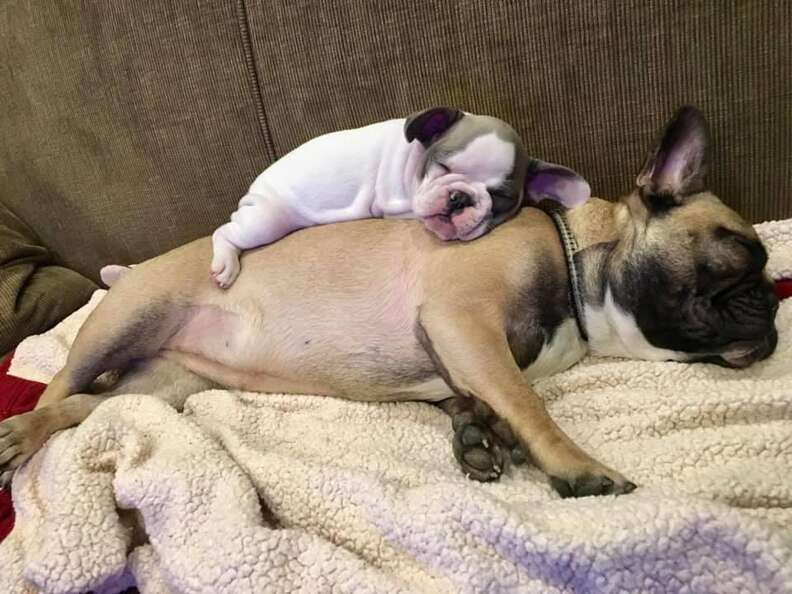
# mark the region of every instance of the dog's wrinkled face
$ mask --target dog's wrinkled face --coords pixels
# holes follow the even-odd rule
[[[731,367],[743,367],[769,356],[776,347],[777,337],[774,321],[778,305],[772,286],[764,271],[767,255],[752,226],[704,188],[708,134],[703,116],[692,107],[680,109],[666,128],[661,140],[649,157],[637,181],[638,190],[622,200],[626,206],[623,239],[614,253],[613,272],[610,289],[613,301],[624,311],[632,313],[636,325],[648,343],[665,354],[664,358],[691,361],[705,361]]]
[[[525,197],[537,201],[548,197],[571,207],[584,202],[590,195],[590,189],[586,181],[573,171],[565,167],[528,158],[520,137],[508,124],[496,118],[465,113],[455,109],[439,107],[412,114],[405,123],[405,136],[408,142],[419,141],[426,150],[418,172],[420,182],[413,200],[413,211],[431,231],[444,240],[454,239],[469,240],[477,238],[514,215],[523,204]]]

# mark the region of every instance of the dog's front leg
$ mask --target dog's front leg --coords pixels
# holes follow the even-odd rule
[[[613,470],[596,461],[577,446],[549,416],[542,401],[523,377],[510,351],[505,334],[496,314],[471,316],[469,310],[456,311],[443,308],[436,311],[423,309],[419,318],[418,337],[447,383],[457,394],[480,398],[512,427],[536,464],[550,476],[552,485],[562,497],[627,493],[635,489],[635,485]]]

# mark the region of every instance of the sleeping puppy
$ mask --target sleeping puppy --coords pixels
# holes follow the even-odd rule
[[[212,246],[207,237],[146,262],[120,276],[78,333],[65,365],[45,390],[36,410],[0,422],[0,470],[6,479],[56,431],[80,423],[105,396],[88,393],[94,379],[111,369],[123,373],[116,393],[160,390],[176,405],[206,382],[243,390],[325,395],[375,401],[413,400],[440,401],[453,395],[486,403],[494,421],[505,423],[562,496],[628,493],[636,487],[626,477],[585,453],[556,425],[531,387],[532,378],[564,370],[589,352],[653,360],[700,361],[741,368],[772,354],[777,338],[774,321],[778,303],[764,272],[766,253],[751,226],[704,188],[707,130],[701,114],[685,107],[673,118],[638,178],[638,189],[615,203],[594,199],[566,213],[528,208],[475,242],[443,242],[415,221],[369,220],[311,228],[243,256],[245,271],[228,291],[217,289],[204,272]],[[155,376],[163,367],[193,379],[164,385]],[[468,428],[471,416],[454,419],[458,437]],[[472,473],[464,443],[457,454],[465,470]],[[497,445],[481,441],[485,458]]]
[[[549,198],[570,206],[584,202],[590,195],[589,184],[573,171],[565,167],[529,158],[517,133],[508,124],[496,118],[472,114],[443,106],[416,113],[405,119],[396,119],[320,136],[300,146],[267,168],[253,183],[229,221],[214,232],[211,274],[220,288],[229,288],[239,273],[239,252],[269,244],[296,230],[310,226],[368,218],[419,218],[440,240],[473,240],[512,217],[522,206],[525,194],[532,199]]]

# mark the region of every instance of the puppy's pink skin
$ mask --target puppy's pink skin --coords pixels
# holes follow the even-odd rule
[[[416,193],[413,206],[415,214],[421,218],[426,227],[442,240],[471,240],[481,235],[487,230],[484,221],[491,211],[492,201],[484,185],[479,183],[472,184],[465,181],[464,176],[457,174],[445,174],[426,179],[421,185]],[[449,208],[448,202],[451,194],[456,191],[463,192],[473,197],[474,204],[450,216],[446,214]]]

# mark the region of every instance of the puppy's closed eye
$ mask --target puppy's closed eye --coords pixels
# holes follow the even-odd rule
[[[498,189],[488,191],[492,201],[492,214],[495,215],[507,213],[514,209],[515,205],[515,200],[506,190]]]

